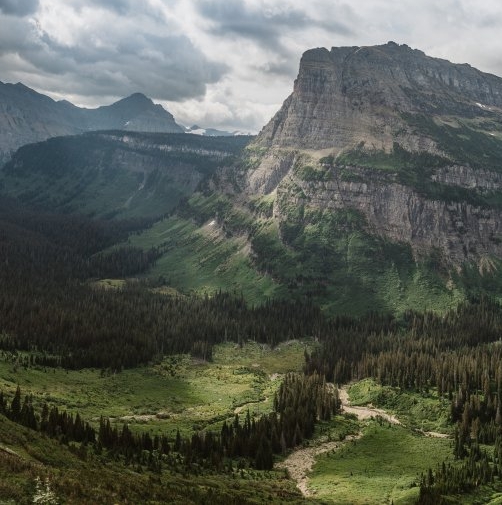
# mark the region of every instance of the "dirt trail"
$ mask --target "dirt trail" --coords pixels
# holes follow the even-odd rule
[[[337,442],[329,441],[321,443],[317,446],[299,449],[290,454],[284,461],[277,464],[275,468],[283,468],[287,469],[291,478],[297,482],[297,487],[305,497],[313,496],[313,492],[309,490],[308,483],[308,474],[314,465],[316,456],[339,448],[348,442],[356,440],[362,437],[361,431],[359,434],[346,437],[345,441]],[[394,416],[381,409],[374,408],[370,406],[351,406],[348,395],[347,386],[343,386],[338,390],[343,412],[354,414],[362,421],[379,416],[392,424],[401,425],[403,424]],[[448,438],[449,436],[445,434],[436,432],[426,432],[419,430],[425,436],[439,438]]]
[[[314,494],[308,489],[308,474],[314,465],[316,456],[334,450],[351,441],[361,438],[362,433],[346,437],[345,441],[337,442],[328,441],[314,447],[303,448],[295,451],[291,454],[282,462],[276,465],[277,468],[286,468],[291,478],[297,482],[297,487],[306,498]],[[342,410],[345,412],[355,414],[359,420],[366,420],[374,417],[379,416],[391,423],[396,424],[402,424],[397,418],[387,413],[383,410],[370,407],[351,407],[348,397],[347,386],[343,386],[339,391],[339,395],[342,405]]]
[[[343,442],[325,442],[318,446],[299,449],[290,454],[284,461],[277,464],[275,468],[283,468],[287,469],[291,478],[297,482],[298,489],[302,492],[303,496],[308,497],[314,495],[308,488],[308,479],[307,475],[312,469],[316,457],[324,453],[337,449],[349,441],[360,438],[361,434],[348,436]]]
[[[375,417],[379,416],[391,423],[401,425],[402,423],[394,416],[381,409],[375,408],[368,406],[350,406],[350,402],[348,396],[347,386],[343,386],[343,387],[339,389],[339,397],[341,401],[343,411],[347,413],[355,414],[359,420],[366,420]]]
[[[417,430],[425,436],[427,437],[436,438],[450,438],[450,435],[444,433],[429,431],[426,432],[422,430]]]

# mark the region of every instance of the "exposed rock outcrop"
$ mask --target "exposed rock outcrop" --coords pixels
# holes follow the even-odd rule
[[[287,213],[282,212],[281,203],[294,197],[296,205],[305,205],[310,208],[338,210],[347,208],[357,210],[365,219],[364,230],[395,242],[410,243],[417,257],[422,257],[433,250],[441,251],[447,263],[460,265],[470,258],[476,260],[492,255],[502,258],[502,212],[491,209],[478,207],[465,202],[450,202],[425,198],[410,187],[399,183],[391,176],[368,169],[346,166],[343,170],[334,168],[328,181],[315,183],[302,181],[290,174],[278,188],[278,196],[276,208],[276,216],[279,220],[288,219]],[[296,195],[301,194],[301,198],[288,194],[291,183],[302,192],[296,191]],[[344,175],[349,170],[351,175],[350,180],[346,180]]]
[[[366,47],[319,48],[307,51],[301,59],[299,74],[292,93],[272,120],[263,129],[249,151],[255,165],[245,174],[244,187],[249,194],[277,192],[275,215],[280,221],[289,219],[283,204],[304,205],[312,209],[356,209],[364,218],[366,232],[398,242],[409,243],[417,257],[438,249],[446,262],[457,267],[467,261],[478,261],[489,256],[502,257],[502,79],[473,68],[426,56],[423,52],[390,42],[382,46]]]
[[[395,141],[418,150],[427,148],[427,139],[416,139],[407,124],[402,118],[403,113],[451,114],[469,117],[488,116],[494,113],[499,113],[502,106],[502,80],[495,76],[481,72],[467,65],[457,65],[444,60],[427,57],[423,52],[390,42],[383,46],[363,47],[320,48],[306,51],[301,59],[299,73],[294,85],[294,91],[276,115],[262,131],[257,141],[259,145],[300,147],[308,149],[334,148],[339,150],[362,141],[370,146],[389,149]]]

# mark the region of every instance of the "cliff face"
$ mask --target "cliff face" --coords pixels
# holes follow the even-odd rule
[[[426,198],[411,188],[396,181],[394,177],[369,169],[354,167],[345,167],[345,169],[334,168],[328,180],[321,182],[304,181],[290,174],[277,189],[276,218],[281,222],[289,220],[287,207],[293,197],[294,205],[308,210],[333,211],[352,209],[365,218],[360,228],[368,232],[394,242],[410,244],[417,258],[424,257],[433,251],[440,251],[447,263],[459,266],[470,259],[478,262],[483,258],[494,256],[502,259],[502,212],[484,207],[476,206],[464,201],[450,201]],[[468,178],[464,173],[462,181],[467,185],[476,184],[476,177]],[[291,196],[290,187],[295,187],[295,196]],[[500,189],[500,179],[497,184]]]
[[[275,218],[285,224],[290,218],[286,209],[292,204],[313,211],[352,209],[362,215],[364,231],[397,242],[409,244],[417,258],[438,250],[446,263],[455,266],[493,256],[502,258],[502,79],[479,71],[467,65],[456,65],[444,60],[427,57],[424,53],[391,42],[382,46],[308,50],[303,56],[293,92],[273,119],[264,128],[248,152],[255,166],[244,177],[244,190],[251,194],[266,194],[276,191]]]
[[[309,50],[303,55],[292,95],[285,101],[281,109],[262,131],[257,142],[265,146],[285,146],[318,149],[330,148],[341,149],[362,141],[377,148],[389,148],[396,139],[406,145],[420,147],[421,136],[410,138],[414,134],[402,118],[402,113],[454,114],[468,117],[489,116],[502,108],[502,79],[483,73],[467,65],[456,65],[447,61],[428,57],[423,52],[390,42],[384,46],[331,48],[331,52],[324,48]]]

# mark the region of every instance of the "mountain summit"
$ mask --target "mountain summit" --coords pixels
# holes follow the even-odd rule
[[[153,101],[141,93],[135,93],[130,96],[108,106],[103,106],[93,110],[91,109],[84,110],[88,120],[89,129],[95,130],[108,129],[115,129],[146,132],[153,133],[183,133],[183,128],[176,124],[174,117],[159,104],[154,104]]]
[[[282,229],[295,230],[295,237],[314,223],[310,220],[322,213],[356,212],[360,229],[366,233],[411,246],[415,260],[435,253],[445,263],[459,268],[466,263],[475,262],[481,271],[490,270],[502,256],[502,79],[473,68],[426,56],[423,52],[390,42],[384,45],[369,47],[347,47],[309,50],[303,55],[293,92],[248,150],[251,157],[244,180],[244,186],[249,194],[277,194],[274,212]]]
[[[13,84],[0,83],[0,162],[5,159],[21,145],[40,141],[56,136],[74,134],[92,130],[117,129],[122,130],[152,132],[180,133],[184,131],[175,121],[172,115],[161,106],[153,103],[151,99],[140,93],[136,93],[111,105],[92,109],[79,108],[65,100],[58,102],[29,88],[21,83]]]
[[[299,73],[294,85],[294,90],[280,110],[261,133],[258,143],[269,146],[298,146],[313,149],[334,148],[339,151],[362,142],[373,148],[389,150],[395,141],[412,150],[431,149],[428,138],[411,127],[404,114],[424,114],[445,120],[450,117],[498,119],[502,110],[502,79],[482,72],[466,64],[453,64],[445,60],[428,57],[421,51],[390,42],[384,45],[365,47],[318,48],[306,51],[301,59]]]

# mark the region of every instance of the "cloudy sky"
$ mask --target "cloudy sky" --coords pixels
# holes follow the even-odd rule
[[[145,93],[172,112],[179,123],[256,132],[268,121],[291,91],[301,55],[307,48],[382,44],[390,40],[423,50],[430,55],[461,63],[467,62],[482,70],[502,76],[502,2],[495,0],[299,0],[273,1],[269,0],[0,0],[0,82],[21,82],[56,99],[67,99],[78,105],[91,107],[107,104],[138,91]]]

